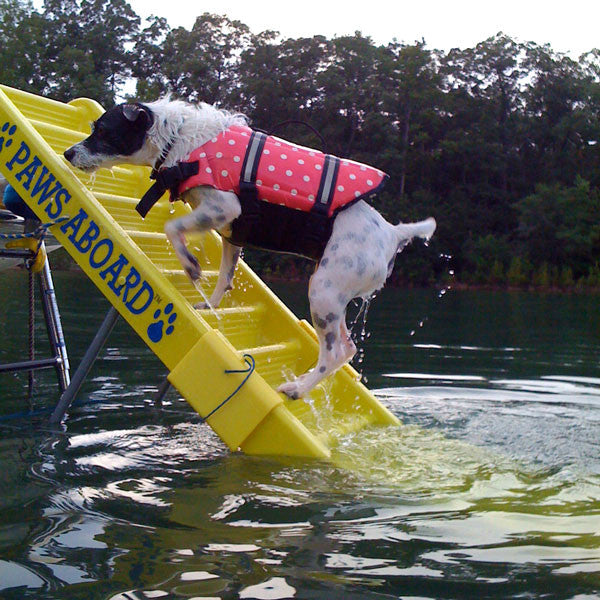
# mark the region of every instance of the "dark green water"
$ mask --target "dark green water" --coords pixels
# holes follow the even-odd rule
[[[361,370],[382,401],[405,422],[401,430],[367,431],[340,441],[335,464],[255,458],[229,453],[207,427],[197,423],[191,410],[173,393],[162,411],[153,410],[151,398],[165,371],[125,324],[118,324],[81,394],[83,402],[58,430],[46,426],[47,413],[31,419],[5,417],[27,408],[25,376],[1,375],[0,387],[0,598],[80,598],[84,599],[207,598],[405,599],[538,598],[589,600],[600,592],[600,319],[596,298],[477,292],[452,292],[385,290],[370,308]],[[76,365],[108,307],[82,275],[58,274],[55,278],[72,362]],[[0,273],[0,363],[26,357],[26,279],[21,273]],[[34,408],[49,407],[56,399],[52,373],[39,374]],[[304,286],[277,286],[279,293],[305,315]]]

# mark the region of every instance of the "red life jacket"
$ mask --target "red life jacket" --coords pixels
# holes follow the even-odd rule
[[[238,195],[244,184],[255,185],[258,199],[264,201],[304,211],[316,211],[325,214],[329,217],[350,204],[377,192],[387,177],[385,173],[367,165],[331,156],[315,150],[299,146],[278,138],[260,133],[243,126],[233,126],[192,152],[185,162],[199,161],[199,172],[180,184],[178,190],[180,195],[192,187],[207,185],[223,191],[232,191]]]
[[[331,234],[335,214],[359,200],[377,193],[388,176],[375,168],[356,162],[342,159],[240,126],[233,126],[190,153],[187,159],[167,168],[156,166],[151,176],[156,182],[144,195],[135,208],[143,218],[166,190],[170,190],[172,201],[193,187],[210,186],[218,190],[234,192],[240,199],[241,215],[231,223],[231,232],[226,239],[238,246],[248,245],[275,251],[302,255],[319,261]]]

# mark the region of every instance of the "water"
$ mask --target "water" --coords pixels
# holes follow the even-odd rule
[[[33,419],[5,418],[25,408],[26,376],[1,376],[0,465],[0,597],[10,599],[255,598],[398,599],[542,598],[584,600],[599,597],[600,457],[600,349],[597,298],[452,291],[440,299],[436,291],[385,290],[371,305],[360,368],[383,403],[403,420],[403,428],[361,432],[342,440],[332,463],[256,458],[231,453],[173,392],[162,410],[153,409],[152,395],[164,376],[164,369],[123,323],[118,324],[81,394],[82,401],[62,428],[50,429],[45,412]],[[72,363],[76,365],[109,306],[81,275],[57,273],[55,279]],[[24,357],[26,350],[26,278],[19,273],[0,276],[0,362]],[[38,376],[35,409],[44,409],[56,400],[51,371]],[[278,286],[278,290],[304,316],[307,312],[303,286]]]

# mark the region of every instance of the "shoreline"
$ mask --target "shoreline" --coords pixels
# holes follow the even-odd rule
[[[420,289],[443,289],[449,291],[468,291],[507,292],[512,293],[521,292],[539,294],[572,295],[600,295],[600,286],[585,286],[576,284],[568,287],[552,286],[536,286],[532,284],[522,286],[506,284],[467,283],[454,280],[434,282],[427,284],[417,284],[399,280],[386,282],[384,287],[391,288]],[[308,283],[310,277],[298,277],[288,278],[270,275],[259,275],[265,282],[282,283]]]
[[[443,289],[447,291],[483,291],[490,292],[529,293],[543,295],[600,295],[600,285],[593,285],[577,284],[566,286],[553,285],[543,286],[531,284],[521,285],[494,283],[469,283],[454,279],[420,284],[409,282],[396,278],[392,278],[386,282],[385,287],[390,288],[421,289]],[[310,274],[295,273],[292,277],[284,277],[280,275],[261,273],[259,269],[252,269],[267,283],[280,283],[309,284]],[[67,255],[63,257],[53,252],[51,266],[54,272],[80,273],[85,275],[76,263]],[[22,264],[7,268],[8,272],[12,271],[23,270]]]

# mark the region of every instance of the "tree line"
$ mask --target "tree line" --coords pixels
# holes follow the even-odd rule
[[[442,280],[451,268],[460,283],[598,289],[600,284],[600,50],[594,48],[575,60],[545,44],[518,41],[501,32],[471,48],[442,51],[429,48],[425,42],[377,44],[361,33],[329,39],[323,36],[284,39],[275,31],[252,32],[246,25],[225,16],[202,13],[190,28],[171,28],[163,17],[142,21],[125,0],[46,0],[38,11],[26,0],[0,0],[0,82],[65,101],[80,96],[92,97],[108,107],[128,96],[150,101],[166,93],[193,102],[204,101],[247,113],[253,126],[303,144],[374,165],[391,175],[385,190],[373,203],[391,222],[436,216],[439,230],[428,248],[408,248],[393,274],[397,281],[419,284]],[[261,270],[306,273],[308,267],[296,259],[251,256]],[[286,121],[305,121],[321,133],[322,139],[309,128]]]

